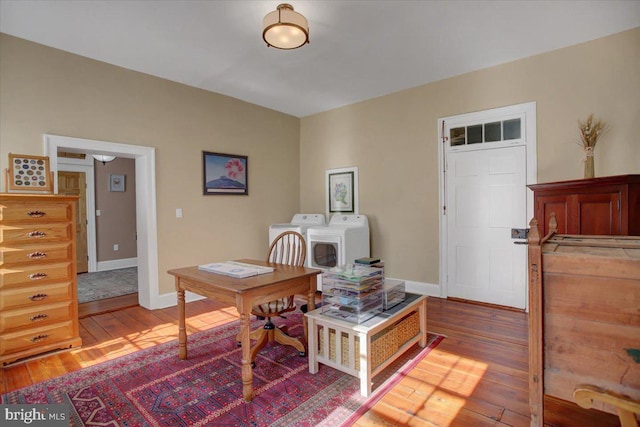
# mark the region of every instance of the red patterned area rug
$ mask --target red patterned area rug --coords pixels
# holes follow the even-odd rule
[[[359,379],[321,364],[317,375],[309,374],[307,357],[301,357],[293,347],[271,343],[258,354],[254,371],[254,400],[247,404],[242,398],[241,365],[241,351],[235,340],[239,325],[237,321],[226,325],[190,335],[188,339],[189,359],[184,361],[178,358],[177,341],[170,342],[2,395],[1,404],[37,404],[56,403],[69,405],[71,426],[194,426],[334,426],[351,423],[390,387],[395,379],[416,363],[441,341],[442,337],[430,335],[430,345],[425,349],[415,346],[377,377],[378,382],[385,380],[368,399],[359,394]],[[291,336],[302,336],[301,313],[292,313],[278,323],[288,325]],[[259,327],[262,322],[252,321],[252,327]]]

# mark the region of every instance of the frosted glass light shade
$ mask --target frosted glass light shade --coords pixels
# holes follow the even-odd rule
[[[288,4],[280,4],[275,11],[271,12],[264,17],[263,22],[263,38],[267,45],[280,49],[295,49],[309,42],[309,29],[307,19],[302,15],[294,11],[293,7]]]
[[[115,156],[103,155],[99,155],[93,154],[95,155],[92,155],[94,159],[103,163],[104,164],[107,162],[111,162],[111,161],[115,160],[116,157]]]

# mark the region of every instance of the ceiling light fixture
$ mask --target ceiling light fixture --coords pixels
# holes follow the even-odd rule
[[[288,50],[298,48],[309,42],[309,29],[307,19],[299,13],[294,11],[293,7],[289,4],[284,3],[277,6],[277,10],[266,15],[263,20],[263,38],[267,45],[280,49]]]
[[[94,154],[92,155],[94,159],[103,163],[103,165],[105,165],[107,161],[108,162],[114,161],[116,157],[114,156],[106,155],[102,155]]]

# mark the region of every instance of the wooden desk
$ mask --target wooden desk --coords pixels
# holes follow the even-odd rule
[[[235,306],[240,314],[240,325],[241,331],[243,396],[246,401],[251,401],[253,397],[253,376],[250,357],[250,312],[254,305],[268,302],[278,298],[285,297],[293,294],[306,295],[309,310],[313,310],[315,306],[315,296],[317,277],[321,270],[270,263],[262,261],[242,259],[237,261],[254,264],[275,267],[274,272],[240,279],[199,270],[196,266],[169,270],[168,274],[175,276],[175,283],[178,299],[179,321],[179,359],[187,359],[187,338],[185,322],[185,291],[189,291],[221,302],[230,304]]]

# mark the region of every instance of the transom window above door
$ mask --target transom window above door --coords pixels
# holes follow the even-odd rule
[[[475,144],[520,140],[522,137],[521,117],[511,119],[472,124],[451,128],[449,138],[451,147]]]

